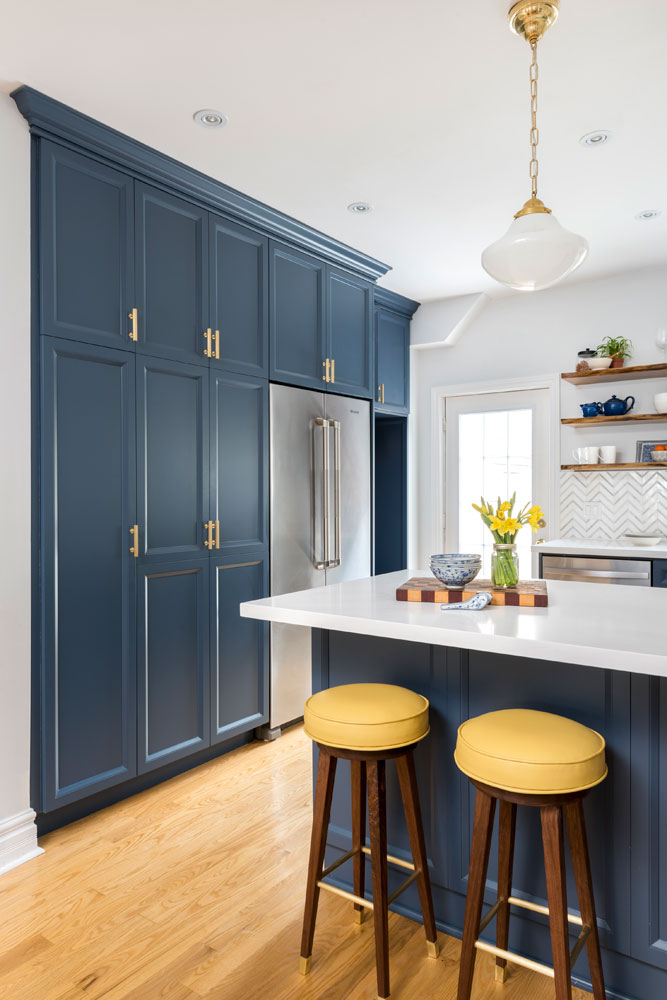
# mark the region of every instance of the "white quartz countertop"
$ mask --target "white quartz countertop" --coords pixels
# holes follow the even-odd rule
[[[667,558],[667,540],[663,538],[659,543],[653,546],[642,546],[634,545],[623,538],[619,539],[597,539],[583,540],[571,538],[565,538],[548,541],[532,547],[533,551],[548,554],[555,554],[572,555],[632,558]]]
[[[440,611],[440,605],[397,602],[394,590],[413,576],[431,576],[427,570],[404,571],[240,604],[241,616],[262,620],[511,655],[635,672],[667,677],[667,588],[640,588],[554,581],[548,581],[549,607],[542,609],[491,606],[481,611]]]

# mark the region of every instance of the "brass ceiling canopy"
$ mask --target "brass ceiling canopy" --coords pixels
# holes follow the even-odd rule
[[[560,12],[559,0],[539,0],[535,2],[531,0],[520,0],[510,8],[508,16],[511,30],[516,34],[522,36],[530,43],[539,41],[547,30],[556,20]]]

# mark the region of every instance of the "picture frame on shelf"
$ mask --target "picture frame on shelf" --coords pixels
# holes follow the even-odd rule
[[[667,439],[644,441],[638,440],[636,443],[636,463],[652,463],[652,451],[658,446],[663,446],[667,447]],[[666,462],[667,460],[667,452],[666,454]]]

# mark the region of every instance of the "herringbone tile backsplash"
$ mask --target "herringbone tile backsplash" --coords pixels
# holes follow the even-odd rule
[[[561,471],[560,536],[566,538],[617,538],[627,532],[641,532],[667,537],[667,469],[650,470],[604,471],[577,472],[569,470]]]

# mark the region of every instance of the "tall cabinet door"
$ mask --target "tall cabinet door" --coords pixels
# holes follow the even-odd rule
[[[214,349],[211,364],[215,367],[256,376],[268,377],[268,239],[246,227],[238,225],[218,215],[209,214],[209,286],[211,323],[214,336]]]
[[[269,716],[269,629],[267,623],[240,617],[239,604],[268,596],[268,553],[251,550],[227,556],[215,556],[211,561],[211,636],[210,640],[211,656],[211,742],[215,744],[268,722]]]
[[[138,714],[138,771],[142,773],[187,756],[209,745],[209,636],[208,615],[209,559],[205,558],[168,565],[143,564],[139,569],[138,672],[137,708]]]
[[[137,359],[139,555],[140,593],[138,631],[138,769],[142,773],[192,753],[209,743],[208,690],[208,553],[204,523],[209,520],[209,372],[207,368],[145,357]]]
[[[136,519],[134,356],[124,352],[45,337],[41,340],[42,360],[42,641],[42,784],[41,809],[45,812],[127,780],[136,774],[135,670],[135,559],[130,553],[132,527]]]
[[[298,386],[322,389],[324,385],[326,346],[324,302],[325,298],[325,264],[317,259],[278,243],[270,242],[270,288],[271,380]]]
[[[96,345],[135,351],[127,312],[134,306],[133,198],[133,178],[46,140],[42,140],[39,149],[40,181],[40,333]]]
[[[192,204],[137,181],[135,198],[138,316],[138,351],[154,356],[189,362],[208,364],[205,323],[208,315],[207,289],[208,285],[208,213]]]
[[[268,384],[265,380],[211,371],[211,516],[217,525],[216,546],[228,553],[236,550],[252,548],[264,549],[268,547],[268,502],[269,480],[268,427]]]
[[[139,544],[141,560],[147,562],[173,562],[207,556],[204,525],[209,519],[209,372],[206,368],[157,359],[137,357],[138,502]]]
[[[333,360],[332,382],[326,386],[330,391],[368,398],[372,397],[373,368],[372,361],[372,284],[339,269],[327,266],[328,307],[328,337],[327,356]]]

